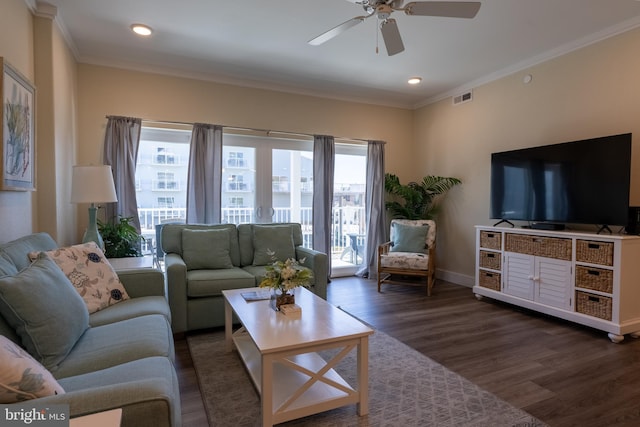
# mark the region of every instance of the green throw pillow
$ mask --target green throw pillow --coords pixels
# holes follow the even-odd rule
[[[188,270],[205,269],[220,269],[233,268],[229,250],[230,244],[229,231],[226,229],[215,229],[207,230],[186,228],[182,230],[182,255]]]
[[[393,244],[389,251],[400,252],[427,253],[426,239],[429,229],[429,225],[409,225],[395,222],[393,223],[394,231],[394,235]]]
[[[270,264],[276,261],[285,261],[289,258],[295,258],[295,249],[293,241],[293,234],[291,226],[285,225],[281,226],[267,225],[267,226],[253,225],[253,240],[254,252],[253,265],[257,266]]]
[[[14,276],[7,276],[0,278],[0,313],[16,331],[27,351],[39,362],[49,370],[56,368],[65,358],[81,336],[89,326],[89,314],[83,300],[60,268],[45,254],[41,254],[31,265]]]

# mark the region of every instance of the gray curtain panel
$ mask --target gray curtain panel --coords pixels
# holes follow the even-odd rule
[[[385,141],[368,141],[367,158],[366,181],[365,214],[367,225],[365,252],[363,259],[363,266],[357,273],[357,275],[373,279],[377,278],[377,247],[386,241],[386,226],[384,190],[384,176],[385,172],[384,149]]]
[[[128,117],[108,116],[104,144],[104,165],[111,165],[118,202],[105,204],[105,218],[106,222],[117,221],[119,217],[130,217],[132,225],[140,232],[140,227],[135,186],[135,175],[141,128],[141,119]]]
[[[317,250],[326,254],[328,262],[327,269],[330,276],[331,266],[331,233],[335,159],[335,146],[334,137],[323,135],[314,135],[313,160],[313,197],[312,220],[312,233],[313,249]]]
[[[193,127],[190,148],[189,168],[188,173],[186,223],[213,224],[219,224],[221,220],[221,190],[222,168],[223,138],[223,127],[218,125],[195,123]]]

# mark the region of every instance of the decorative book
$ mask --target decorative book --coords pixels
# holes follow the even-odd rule
[[[301,307],[296,304],[285,304],[280,306],[280,311],[285,315],[292,317],[300,317],[302,312]]]
[[[246,301],[253,301],[266,300],[270,299],[272,293],[268,290],[263,290],[261,291],[257,291],[245,292],[241,294]]]

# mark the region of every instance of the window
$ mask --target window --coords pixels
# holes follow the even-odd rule
[[[302,226],[304,246],[311,247],[313,188],[313,143],[311,139],[294,139],[225,133],[223,139],[221,218],[222,223],[299,222]],[[185,220],[188,164],[192,128],[186,126],[181,129],[157,128],[143,125],[135,176],[140,221],[143,235],[148,239],[155,238],[155,226],[169,220]],[[332,220],[332,275],[352,274],[363,260],[362,245],[365,240],[366,224],[364,216],[366,161],[366,145],[336,143],[336,150]]]
[[[244,159],[244,154],[245,153],[232,151],[228,153],[228,157],[226,161],[227,167],[238,168],[242,168],[246,167],[247,164]]]
[[[272,179],[272,187],[274,192],[286,192],[290,191],[289,182],[289,178],[286,176],[273,176]]]
[[[156,155],[154,159],[156,164],[176,164],[176,159],[175,155],[166,148],[168,147],[157,147],[156,151]]]
[[[244,199],[241,197],[230,197],[229,200],[229,206],[231,207],[240,208],[244,207]]]
[[[312,181],[313,170],[312,157],[312,141],[306,140],[231,134],[225,133],[223,140],[223,165],[239,165],[244,169],[241,175],[230,166],[223,170],[223,194],[222,221],[236,224],[252,222],[301,222],[306,246],[310,247],[311,223],[312,189],[309,185]],[[242,208],[233,202],[235,195],[229,193],[243,191]]]
[[[228,191],[248,191],[248,186],[244,183],[244,179],[243,175],[230,175],[228,179],[227,188]]]
[[[141,227],[141,232],[147,241],[155,240],[155,225],[170,220],[184,220],[186,216],[186,188],[191,128],[178,129],[158,128],[147,126],[143,123],[140,139],[135,179],[137,193],[138,211]]]
[[[160,208],[173,208],[174,206],[175,201],[174,197],[158,197],[157,200],[157,206]]]
[[[154,190],[179,190],[179,186],[177,181],[175,179],[175,174],[171,172],[157,172],[157,178],[154,184]]]

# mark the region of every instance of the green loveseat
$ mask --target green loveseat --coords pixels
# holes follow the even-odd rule
[[[167,224],[162,227],[162,248],[165,253],[165,274],[172,320],[172,330],[176,333],[224,325],[224,302],[221,290],[247,288],[258,286],[265,273],[265,267],[273,261],[264,249],[281,257],[295,257],[303,267],[312,269],[313,277],[309,290],[326,300],[327,274],[327,254],[303,247],[302,225],[295,223],[275,223],[271,224],[242,224],[237,226],[232,224],[206,225],[188,224]]]
[[[68,280],[52,259],[41,255],[32,263],[27,255],[32,252],[57,250],[57,243],[47,233],[37,233],[0,245],[0,282],[3,313],[0,317],[0,334],[24,348],[50,372],[66,393],[36,398],[34,404],[68,404],[72,418],[122,407],[122,427],[176,427],[181,425],[181,412],[179,388],[174,363],[174,345],[170,322],[170,310],[165,295],[164,277],[161,271],[152,269],[135,269],[116,272],[130,298],[90,314],[77,308],[86,308],[70,282],[65,285],[61,281]],[[54,288],[56,293],[64,293],[46,301],[39,301],[37,293],[16,299],[16,291],[20,286],[30,289],[37,286]],[[7,311],[7,303],[18,308],[23,319],[44,319],[50,333],[37,332],[37,323],[27,320],[28,332],[22,325],[15,329],[16,318],[14,310]],[[55,354],[59,347],[63,347],[54,363],[48,363],[52,349]],[[40,360],[44,346],[39,345],[46,344],[48,355]],[[39,277],[38,283],[34,283],[33,277]],[[73,336],[69,330],[79,331]],[[36,344],[36,351],[28,351]]]

